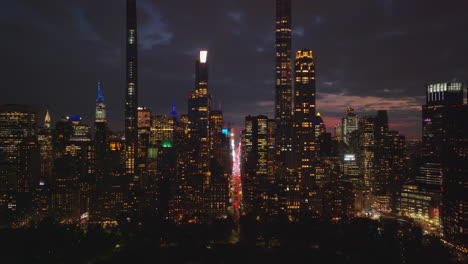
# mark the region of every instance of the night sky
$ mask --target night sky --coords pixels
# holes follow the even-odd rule
[[[312,49],[316,60],[318,107],[329,128],[334,126],[350,104],[361,116],[374,113],[376,109],[388,109],[391,125],[409,137],[420,137],[420,108],[424,101],[424,88],[428,81],[468,80],[468,0],[293,0],[293,49]],[[186,113],[188,92],[194,89],[194,69],[198,49],[209,49],[210,85],[214,108],[222,107],[226,121],[242,126],[245,115],[265,114],[273,117],[274,84],[274,36],[275,0],[139,0],[139,93],[140,105],[149,106],[154,114],[170,113],[171,100],[176,100],[179,113]],[[125,83],[125,0],[3,0],[0,9],[2,76],[1,102],[47,106],[55,119],[63,115],[81,115],[92,124],[97,81],[102,81],[110,126],[117,130],[123,130],[123,115]]]

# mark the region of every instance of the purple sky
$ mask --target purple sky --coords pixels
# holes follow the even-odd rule
[[[388,109],[391,126],[409,137],[420,137],[420,107],[424,100],[424,89],[427,82],[468,79],[468,41],[466,12],[468,5],[467,0],[358,0],[293,0],[293,49],[313,49],[317,67],[318,108],[330,128],[336,123],[349,105],[355,108],[359,116],[375,113],[376,109]],[[199,49],[209,49],[210,87],[215,107],[222,106],[226,121],[242,126],[245,115],[267,114],[272,117],[274,94],[274,1],[270,0],[183,0],[171,1],[139,0],[140,104],[149,106],[155,114],[169,113],[172,100],[176,100],[181,113],[186,112],[187,96],[194,86],[194,63]],[[83,115],[85,120],[92,120],[97,81],[102,81],[111,126],[116,129],[123,129],[125,38],[125,0],[119,0],[40,0],[15,0],[4,3],[0,11],[2,66],[2,102],[47,106],[55,119],[62,115]]]

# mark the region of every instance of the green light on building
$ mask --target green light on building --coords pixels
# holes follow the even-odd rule
[[[161,144],[163,148],[169,148],[173,147],[172,141],[167,139],[166,139],[162,141]]]

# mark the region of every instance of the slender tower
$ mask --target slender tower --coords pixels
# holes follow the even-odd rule
[[[275,44],[276,52],[276,65],[275,70],[276,74],[275,89],[275,100],[276,140],[276,153],[280,162],[281,162],[288,166],[288,158],[291,153],[291,116],[292,108],[291,59],[291,38],[292,34],[291,21],[291,0],[276,0],[276,40]]]
[[[125,132],[127,156],[125,164],[127,175],[131,176],[135,174],[135,165],[137,153],[138,129],[137,130],[138,114],[138,89],[137,66],[137,29],[136,0],[127,0],[127,27],[126,60],[126,70],[127,74],[126,79],[125,112]]]
[[[209,126],[209,122],[211,106],[211,97],[208,91],[208,63],[207,58],[208,52],[205,50],[201,50],[199,58],[196,62],[196,76],[195,91],[190,95],[188,116],[190,123],[190,127],[193,139],[196,146],[196,158],[200,160],[197,162],[198,172],[196,175],[203,175],[203,183],[206,187],[209,177],[207,177],[209,169],[209,148],[210,144],[209,139],[210,130]]]
[[[195,89],[190,95],[188,102],[188,115],[190,134],[190,153],[191,157],[189,163],[190,184],[194,192],[193,197],[194,204],[188,207],[198,207],[194,210],[204,210],[202,197],[209,186],[210,180],[210,123],[211,97],[208,91],[208,62],[207,57],[209,53],[205,50],[201,50],[199,58],[196,62],[196,76]]]
[[[107,131],[106,110],[106,106],[104,102],[104,98],[100,82],[98,82],[97,87],[97,96],[95,108],[94,140],[95,156],[94,154],[95,162],[96,179],[98,184],[101,184],[105,174],[105,158],[107,142]]]

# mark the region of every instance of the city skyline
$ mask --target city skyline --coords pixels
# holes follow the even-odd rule
[[[392,128],[400,131],[409,138],[421,137],[420,111],[424,100],[426,82],[468,79],[466,62],[462,60],[467,37],[455,33],[467,23],[456,15],[464,4],[453,1],[446,7],[425,1],[425,9],[417,11],[418,3],[403,3],[399,1],[383,1],[360,3],[351,9],[347,4],[335,5],[333,9],[319,1],[313,6],[305,1],[293,1],[293,52],[302,48],[313,49],[317,65],[317,111],[321,113],[329,130],[343,117],[347,106],[353,107],[360,118],[379,109],[388,109]],[[214,106],[222,105],[226,120],[242,127],[244,115],[253,114],[273,115],[274,81],[274,6],[260,0],[247,6],[245,1],[232,2],[199,4],[198,11],[205,15],[198,19],[187,15],[183,20],[175,21],[176,16],[169,3],[144,0],[138,2],[140,33],[140,105],[148,106],[155,113],[168,113],[174,99],[180,112],[186,112],[186,100],[194,79],[192,64],[198,50],[207,49],[210,53],[211,88]],[[49,108],[53,123],[62,115],[82,115],[87,123],[92,124],[94,110],[91,101],[95,99],[95,84],[101,80],[105,92],[109,125],[114,129],[123,130],[123,107],[122,92],[125,33],[122,29],[125,23],[124,0],[107,10],[106,16],[99,15],[107,3],[84,2],[70,6],[64,2],[53,8],[47,5],[37,9],[30,1],[16,1],[7,5],[6,11],[17,16],[4,15],[6,30],[21,29],[18,33],[11,32],[9,40],[1,44],[4,50],[12,50],[5,58],[15,74],[7,76],[5,85],[16,88],[7,90],[2,101],[6,103],[25,103]],[[357,16],[360,7],[366,7],[365,13],[348,25],[343,21]],[[193,3],[187,3],[185,8],[175,9],[182,17]],[[34,27],[23,19],[29,14],[37,22]],[[180,23],[191,23],[192,32],[187,32]],[[221,22],[216,28],[210,28],[212,19]],[[244,61],[245,71],[233,67]],[[20,54],[28,59],[10,61]],[[30,54],[34,46],[38,47],[42,52]],[[9,46],[19,39],[22,44],[16,47]],[[18,77],[26,71],[32,78]],[[411,18],[411,10],[418,14],[418,19]],[[369,19],[373,19],[373,25],[365,25]],[[31,95],[20,100],[23,93]],[[245,63],[246,59],[252,59],[254,63]],[[72,39],[72,45],[65,44]]]
[[[295,0],[259,0],[252,3],[230,0],[202,3],[180,2],[173,14],[172,4],[151,0],[117,0],[112,7],[88,1],[73,4],[18,0],[7,7],[23,11],[28,22],[19,26],[17,17],[0,13],[8,37],[0,47],[7,51],[4,99],[0,104],[0,234],[7,242],[6,262],[76,263],[123,263],[162,259],[171,263],[236,263],[240,262],[300,263],[308,259],[318,263],[465,263],[468,259],[468,105],[466,95],[468,72],[464,31],[463,5],[455,0],[440,5],[398,0],[364,0],[354,3]],[[272,25],[269,35],[262,35],[265,20]],[[32,41],[18,41],[20,35]]]

